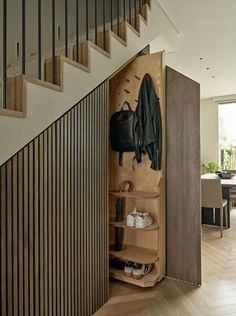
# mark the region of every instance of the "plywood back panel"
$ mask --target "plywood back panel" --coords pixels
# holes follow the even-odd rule
[[[161,269],[161,274],[165,275],[165,102],[164,85],[165,81],[163,55],[161,52],[156,54],[148,55],[138,57],[130,63],[110,80],[110,116],[115,112],[120,110],[124,102],[127,101],[131,104],[132,110],[136,109],[139,91],[142,79],[145,74],[149,73],[153,79],[157,95],[160,97],[161,111],[162,112],[163,138],[162,170],[154,171],[150,168],[151,162],[147,156],[142,156],[142,163],[138,164],[135,163],[133,168],[133,161],[134,153],[124,153],[123,158],[123,166],[119,166],[119,161],[118,154],[111,150],[109,153],[109,186],[110,190],[118,190],[119,184],[122,180],[126,179],[131,180],[134,184],[134,190],[139,190],[156,192],[160,190],[160,197],[155,199],[125,199],[125,215],[131,212],[135,205],[140,210],[149,212],[162,227],[161,234],[156,231],[147,233],[143,232],[126,231],[124,242],[156,250],[162,258]],[[110,216],[114,215],[115,205],[115,198],[110,198]],[[110,234],[112,237],[112,227]]]
[[[0,309],[0,315],[92,315],[108,298],[108,222],[107,213],[108,175],[107,170],[108,150],[108,94],[107,83],[104,83],[65,115],[52,125],[0,168],[0,230],[1,234],[0,251],[0,290],[1,294]]]
[[[172,69],[167,67],[166,79],[167,131],[167,275],[171,277],[179,279],[197,284],[201,284],[201,226],[200,203],[200,88],[199,84]]]
[[[115,76],[110,82],[110,116],[115,112],[120,110],[125,100],[128,101],[133,109],[134,111],[137,105],[138,95],[142,79],[146,72],[152,75],[157,94],[161,100],[161,109],[163,115],[164,107],[163,95],[162,72],[163,63],[162,58],[162,54],[154,54],[143,56],[137,58]],[[133,153],[124,153],[124,162],[122,167],[118,167],[118,154],[112,151],[110,153],[110,169],[115,175],[110,177],[110,189],[117,189],[117,185],[125,177],[135,182],[135,189],[140,189],[153,191],[157,191],[161,175],[161,171],[155,172],[150,168],[150,161],[147,156],[143,156],[143,162],[140,164],[135,166],[135,172],[133,172],[132,163]],[[163,158],[162,156],[164,164],[164,155]]]

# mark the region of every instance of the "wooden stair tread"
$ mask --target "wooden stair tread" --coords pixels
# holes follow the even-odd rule
[[[131,262],[136,262],[146,264],[154,263],[158,261],[158,255],[156,251],[151,249],[136,246],[127,244],[124,249],[120,251],[116,251],[110,250],[109,252],[111,256],[119,259],[133,261]]]
[[[148,23],[146,19],[140,14],[139,15],[140,20],[142,20],[147,26]]]
[[[139,31],[135,29],[133,25],[131,25],[127,20],[126,23],[127,27],[129,27],[139,38],[140,36],[140,35]]]
[[[109,58],[111,57],[110,52],[105,51],[104,49],[92,42],[89,42],[90,47],[91,47],[97,50],[104,55]]]
[[[65,60],[63,61],[73,66],[82,70],[86,72],[90,72],[90,71],[89,67],[86,66],[71,59],[63,55],[61,55],[63,60]]]
[[[24,112],[20,111],[13,110],[7,109],[3,109],[1,106],[0,108],[0,115],[13,117],[24,118],[26,117],[26,114]]]
[[[42,80],[30,77],[31,76],[25,76],[27,82],[30,82],[44,87],[58,91],[62,92],[62,87],[58,85],[53,84],[49,82]]]
[[[118,36],[115,32],[111,31],[110,31],[112,36],[116,39],[122,44],[125,46],[127,46],[127,44],[126,40],[125,40]]]

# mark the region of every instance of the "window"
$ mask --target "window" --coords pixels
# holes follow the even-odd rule
[[[218,142],[219,146],[219,163],[223,170],[236,170],[236,101],[231,103],[227,103],[219,104],[218,110],[219,130]]]

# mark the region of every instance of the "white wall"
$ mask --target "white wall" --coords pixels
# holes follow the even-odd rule
[[[204,163],[214,162],[218,163],[218,104],[211,98],[209,99],[205,99],[201,100],[200,112],[201,132],[201,162]]]
[[[202,163],[214,162],[218,163],[218,104],[223,102],[236,101],[236,95],[229,95],[227,96],[223,96],[206,99],[201,100],[200,114],[201,116],[201,159]]]

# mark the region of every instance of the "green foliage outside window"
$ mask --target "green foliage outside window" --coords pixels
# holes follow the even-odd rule
[[[235,152],[234,148],[231,145],[228,149],[224,149],[221,151],[223,151],[222,155],[223,153],[222,165],[223,169],[228,170],[232,170],[233,168],[233,155]]]
[[[208,164],[202,164],[201,168],[202,174],[211,173],[215,173],[217,171],[221,170],[221,168],[218,164],[213,162],[209,162]]]

